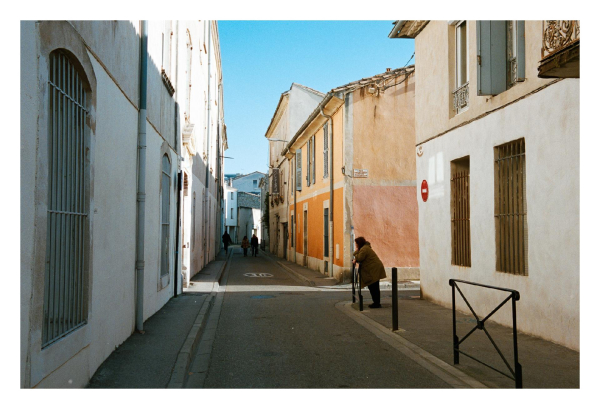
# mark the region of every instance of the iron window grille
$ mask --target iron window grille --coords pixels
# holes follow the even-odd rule
[[[496,240],[496,271],[528,276],[527,249],[527,217],[526,194],[526,170],[525,143],[523,138],[493,148],[494,149],[495,165],[495,218]]]
[[[60,51],[54,51],[49,55],[48,176],[47,243],[45,259],[44,293],[42,339],[42,349],[87,323],[86,290],[87,271],[85,250],[89,242],[87,226],[88,215],[86,187],[88,180],[85,163],[86,157],[86,133],[87,99],[86,86],[70,57]]]
[[[469,157],[459,159],[451,162],[451,213],[452,217],[451,221],[452,227],[452,265],[471,267],[470,222],[470,164]]]
[[[169,158],[166,153],[162,158],[162,168],[161,191],[161,268],[160,273],[161,277],[169,274],[169,251],[170,229],[170,198],[171,176],[170,177],[171,166]]]

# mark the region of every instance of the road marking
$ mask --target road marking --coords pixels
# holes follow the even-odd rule
[[[273,275],[268,273],[245,273],[244,276],[249,277],[257,278],[258,277],[263,277],[261,278],[268,277],[273,277]]]
[[[380,324],[364,316],[364,314],[354,310],[350,301],[344,301],[336,304],[336,308],[342,311],[382,340],[420,365],[447,383],[454,388],[488,388],[487,386],[478,381],[419,347]]]

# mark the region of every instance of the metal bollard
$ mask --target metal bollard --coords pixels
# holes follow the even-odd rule
[[[397,289],[398,282],[397,273],[397,269],[395,266],[392,270],[392,307],[393,331],[398,331],[398,287]]]

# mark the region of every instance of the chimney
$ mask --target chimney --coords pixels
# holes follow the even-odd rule
[[[386,72],[390,72],[391,70],[391,68],[386,68]]]

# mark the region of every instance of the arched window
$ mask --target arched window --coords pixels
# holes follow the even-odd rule
[[[170,228],[170,198],[171,178],[170,174],[171,170],[171,164],[168,156],[166,153],[162,158],[161,198],[161,268],[160,273],[161,277],[169,274],[169,250]]]
[[[46,265],[44,281],[44,301],[42,335],[42,348],[48,345],[85,324],[87,319],[86,301],[84,297],[86,290],[86,271],[85,252],[88,242],[86,226],[88,221],[86,190],[88,176],[85,167],[86,143],[85,145],[88,86],[84,77],[80,75],[73,57],[62,51],[56,50],[49,55],[48,165],[48,187]]]

